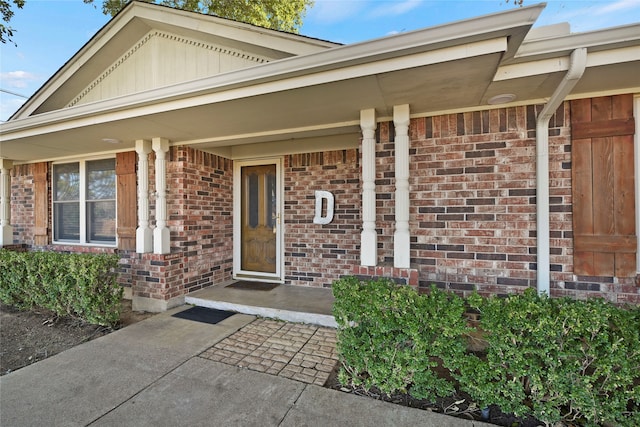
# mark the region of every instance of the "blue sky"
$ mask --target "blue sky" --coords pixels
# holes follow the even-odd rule
[[[26,0],[25,8],[16,10],[10,25],[17,31],[13,39],[17,46],[10,43],[0,45],[0,109],[0,120],[6,120],[26,99],[3,91],[8,91],[29,97],[89,40],[109,19],[98,7],[84,4],[81,0]],[[509,4],[504,0],[460,0],[438,1],[414,0],[315,0],[315,6],[308,11],[301,34],[342,43],[351,43],[506,10],[514,7],[512,0]],[[562,22],[570,22],[573,33],[621,25],[640,22],[640,0],[575,1],[567,0],[549,0],[546,8],[535,26],[547,25]],[[532,5],[539,2],[526,0],[524,5]],[[101,6],[102,0],[95,0]]]

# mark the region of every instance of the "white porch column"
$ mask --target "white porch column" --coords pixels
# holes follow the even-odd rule
[[[362,208],[363,228],[361,236],[361,265],[366,266],[377,266],[377,243],[376,220],[376,202],[375,179],[376,167],[375,150],[376,138],[375,140],[376,120],[375,109],[369,109],[360,111],[360,124],[363,135],[362,144]]]
[[[403,105],[394,106],[393,115],[395,130],[395,220],[394,245],[394,267],[399,268],[410,268],[410,243],[409,220],[410,217],[409,208],[409,136],[410,112],[408,103]]]
[[[138,169],[137,173],[138,187],[138,226],[136,230],[136,253],[149,253],[153,251],[153,231],[150,226],[149,215],[149,164],[148,155],[152,150],[151,141],[145,140],[136,140],[135,147],[138,158]]]
[[[13,166],[12,161],[0,158],[0,247],[13,244],[13,229],[11,225],[11,198],[10,171]]]
[[[152,147],[156,157],[155,162],[156,205],[156,226],[153,232],[153,246],[155,254],[168,254],[170,251],[170,232],[167,226],[166,175],[166,154],[168,150],[168,139],[156,137],[152,139]]]

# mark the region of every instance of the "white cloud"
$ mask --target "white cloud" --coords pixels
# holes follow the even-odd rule
[[[561,22],[570,22],[572,32],[579,32],[590,31],[603,28],[637,22],[640,15],[640,0],[615,0],[617,1],[581,2],[576,2],[575,6],[570,2],[556,2],[550,3],[548,13],[543,13],[543,18],[537,23],[540,25],[546,25]]]
[[[640,8],[640,0],[618,0],[606,5],[599,7],[595,9],[594,13],[598,15],[603,14],[608,14],[618,12],[624,10],[636,8]]]
[[[27,88],[31,84],[40,80],[40,77],[35,74],[25,71],[9,71],[11,72],[0,73],[0,83],[4,89],[13,88]]]

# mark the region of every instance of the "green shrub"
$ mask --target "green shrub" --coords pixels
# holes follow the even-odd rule
[[[522,295],[516,295],[503,299],[474,297],[469,302],[481,312],[480,327],[485,330],[488,344],[486,359],[471,355],[457,363],[461,373],[458,378],[462,387],[482,406],[495,403],[504,411],[525,415],[530,414],[542,421],[552,423],[562,420],[578,420],[585,425],[598,425],[606,421],[631,426],[640,425],[640,312],[638,308],[625,310],[599,299],[580,301],[567,298],[554,299],[538,295],[530,288]]]
[[[447,396],[454,392],[453,384],[438,376],[433,369],[441,360],[446,361],[460,357],[464,351],[463,333],[467,329],[463,319],[464,305],[462,299],[454,295],[442,292],[434,288],[429,295],[419,295],[413,288],[398,285],[386,279],[364,282],[352,277],[348,277],[335,282],[332,287],[335,296],[334,315],[338,324],[338,350],[342,358],[341,381],[368,388],[375,386],[388,395],[396,391],[407,392],[418,398],[430,398]]]
[[[465,327],[465,300],[433,288],[429,294],[420,295],[410,288],[382,279],[365,283],[350,276],[333,283],[335,299],[334,312],[338,326],[338,349],[342,364],[339,380],[343,383],[370,388],[375,386],[385,393],[408,392],[415,397],[432,399],[453,394],[456,389],[469,395],[477,407],[499,406],[502,411],[520,416],[532,416],[549,425],[561,420],[584,426],[607,424],[625,426],[640,426],[640,307],[624,309],[599,299],[580,301],[567,298],[554,299],[537,295],[534,290],[504,298],[483,298],[475,294],[466,301],[466,307],[480,311],[480,323],[477,329]],[[486,352],[479,354],[466,350],[465,339],[468,334],[483,334],[487,345]],[[439,360],[442,365],[445,376],[435,373]]]
[[[0,301],[21,308],[41,307],[49,309],[59,315],[68,315],[78,317],[88,322],[103,325],[114,325],[119,321],[120,302],[123,290],[117,283],[115,272],[119,259],[118,255],[65,254],[50,252],[16,252],[0,249]]]

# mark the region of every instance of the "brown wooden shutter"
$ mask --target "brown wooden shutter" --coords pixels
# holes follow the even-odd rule
[[[49,241],[48,227],[49,221],[49,204],[48,179],[49,165],[45,162],[33,164],[34,198],[34,246],[43,246],[48,245]]]
[[[131,152],[117,153],[116,158],[117,192],[117,224],[118,248],[122,250],[135,250],[136,246],[137,208],[136,152]]]
[[[633,95],[620,95],[571,101],[572,151],[572,180],[574,244],[574,273],[579,275],[624,277],[636,275],[636,260],[637,242],[635,222],[634,157],[634,142]]]

